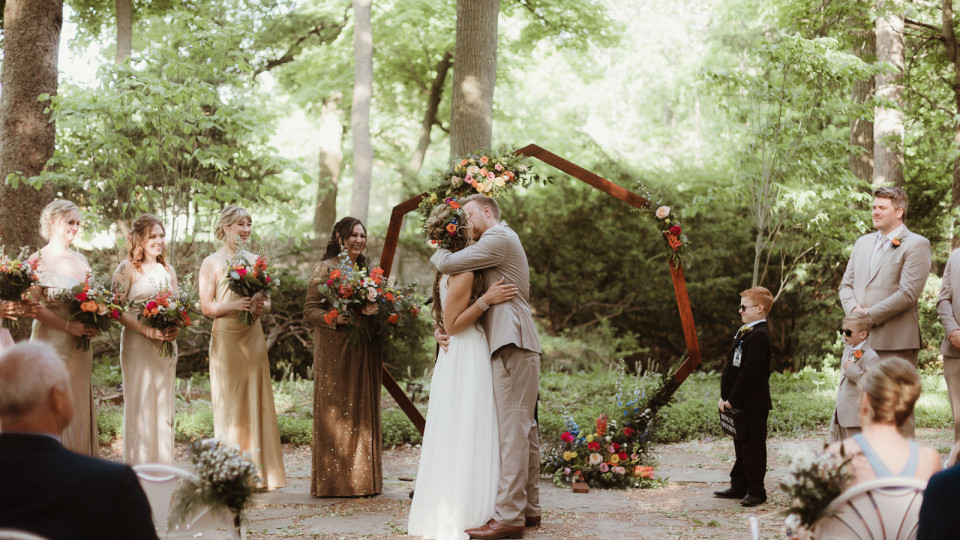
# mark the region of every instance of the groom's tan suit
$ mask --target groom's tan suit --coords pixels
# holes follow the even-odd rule
[[[538,480],[540,467],[538,430],[534,417],[539,385],[540,345],[529,304],[529,268],[526,255],[516,233],[502,222],[484,232],[477,243],[455,253],[440,248],[431,259],[441,273],[455,274],[467,271],[481,271],[487,288],[502,278],[520,289],[511,301],[491,306],[482,321],[491,351],[494,389],[498,420],[501,452],[501,470],[494,519],[508,526],[524,526],[525,516],[540,516]]]
[[[878,355],[880,361],[895,357],[904,359],[916,366],[921,342],[918,311],[918,300],[930,272],[931,264],[931,254],[929,242],[924,236],[910,232],[904,225],[897,235],[900,245],[896,246],[887,237],[878,242],[879,230],[862,236],[856,241],[839,289],[839,296],[845,313],[849,314],[858,305],[865,308],[872,321],[873,327],[870,334],[870,344]],[[915,432],[912,415],[902,431],[911,438]]]

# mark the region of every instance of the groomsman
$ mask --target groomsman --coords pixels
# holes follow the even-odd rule
[[[918,300],[931,269],[931,254],[929,241],[921,235],[910,232],[904,224],[908,203],[906,195],[902,189],[882,187],[875,190],[872,211],[873,225],[877,231],[860,237],[855,244],[839,289],[839,297],[846,314],[863,311],[870,317],[873,327],[869,341],[881,360],[895,357],[905,359],[916,366],[921,340],[919,327]],[[903,426],[903,436],[914,437],[913,416]]]
[[[940,351],[943,358],[943,369],[953,414],[955,443],[960,442],[960,321],[960,299],[954,299],[954,294],[960,294],[960,249],[955,249],[951,254],[944,270],[941,289],[938,297],[937,310],[945,332]]]

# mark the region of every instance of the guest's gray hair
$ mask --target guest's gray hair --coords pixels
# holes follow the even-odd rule
[[[0,353],[0,418],[9,419],[19,418],[30,412],[45,401],[54,387],[67,391],[69,387],[69,376],[65,364],[51,345],[43,342],[28,342],[18,344]]]

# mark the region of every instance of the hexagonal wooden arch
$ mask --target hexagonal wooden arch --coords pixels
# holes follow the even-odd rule
[[[648,208],[650,204],[646,199],[602,177],[552,153],[536,145],[532,144],[514,151],[515,153],[539,160],[584,182],[638,209]],[[678,384],[683,382],[701,362],[701,356],[682,266],[682,263],[676,265],[668,259],[668,265],[672,278],[687,349],[687,358],[673,376]],[[386,275],[390,275],[403,219],[406,214],[417,210],[423,197],[428,194],[424,193],[398,204],[393,208],[385,242],[381,254],[380,264]],[[384,367],[383,374],[383,384],[405,413],[422,434],[424,430],[425,422],[424,418],[395,380]]]

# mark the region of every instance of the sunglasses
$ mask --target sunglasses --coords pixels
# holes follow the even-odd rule
[[[847,337],[851,337],[853,335],[854,331],[849,329],[841,329],[840,332],[843,335]]]

